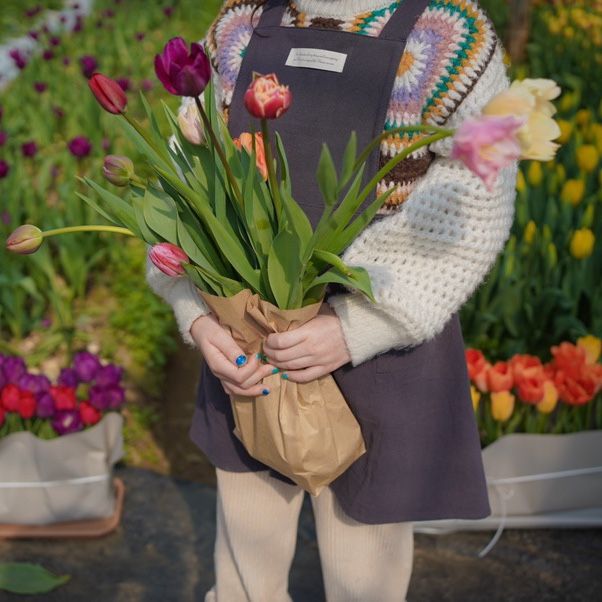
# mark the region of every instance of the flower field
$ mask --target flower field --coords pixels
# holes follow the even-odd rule
[[[489,276],[460,311],[475,405],[484,444],[510,431],[561,432],[602,427],[600,340],[602,333],[602,88],[598,75],[602,61],[602,7],[600,2],[541,2],[536,2],[526,61],[509,67],[511,78],[553,78],[564,92],[556,104],[561,146],[553,162],[523,161],[517,183],[516,215],[509,241]],[[220,0],[146,3],[142,0],[95,0],[91,14],[76,19],[71,29],[55,33],[32,26],[41,11],[63,6],[63,2],[7,2],[0,19],[0,40],[27,34],[39,44],[30,54],[16,49],[10,55],[20,74],[0,92],[0,233],[5,240],[19,224],[35,224],[44,230],[79,224],[106,224],[77,194],[90,194],[82,179],[100,180],[106,154],[130,156],[140,177],[146,176],[144,159],[125,139],[119,127],[98,105],[88,87],[88,78],[97,70],[115,79],[131,99],[142,90],[159,117],[161,99],[175,112],[180,100],[167,94],[154,75],[153,59],[170,37],[199,40],[221,4]],[[30,368],[54,371],[54,377],[84,348],[94,349],[106,360],[125,366],[125,382],[145,394],[160,395],[160,374],[176,344],[172,310],[156,298],[144,282],[144,246],[138,241],[108,233],[77,234],[50,239],[32,256],[15,256],[0,247],[0,353],[23,357]],[[501,0],[482,1],[502,32],[508,17],[506,3]],[[141,102],[133,102],[133,117],[144,123]],[[168,136],[168,123],[158,120],[161,132]],[[123,194],[121,187],[113,186],[114,195]]]

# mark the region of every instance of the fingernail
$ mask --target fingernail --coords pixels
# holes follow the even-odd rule
[[[256,358],[260,360],[262,359],[262,357],[261,353],[256,353]]]
[[[287,373],[282,373],[281,376],[282,379],[288,380],[288,378],[289,378]]]
[[[246,355],[242,354],[237,357],[235,361],[236,365],[240,367],[241,366],[242,366],[247,362],[247,358]]]
[[[272,371],[272,374],[274,374],[278,373],[280,369],[278,367],[274,367]]]
[[[262,394],[265,396],[267,396],[269,393],[269,389],[266,388],[262,390]]]

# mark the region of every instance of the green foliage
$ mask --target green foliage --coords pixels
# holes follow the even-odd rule
[[[67,582],[72,577],[69,575],[55,575],[40,565],[31,563],[21,562],[4,562],[0,564],[0,589],[15,594],[39,594],[46,593],[53,590]]]

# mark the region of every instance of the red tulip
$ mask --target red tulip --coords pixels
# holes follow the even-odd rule
[[[253,79],[244,96],[244,103],[249,113],[255,117],[260,118],[274,119],[283,114],[289,107],[292,101],[292,94],[288,86],[280,84],[275,73],[265,75],[261,75],[257,72],[253,72]]]
[[[114,114],[121,114],[126,111],[127,103],[127,96],[119,84],[115,81],[100,73],[95,73],[88,81],[89,86],[98,102],[107,112]]]
[[[183,37],[174,37],[167,42],[162,53],[155,56],[155,73],[168,92],[180,96],[197,97],[202,93],[210,79],[211,73],[210,63],[202,45],[197,43],[192,43],[189,52]]]
[[[189,262],[189,258],[182,249],[170,243],[164,242],[153,245],[149,253],[150,260],[164,273],[169,276],[178,276],[183,275],[185,271],[181,264]]]

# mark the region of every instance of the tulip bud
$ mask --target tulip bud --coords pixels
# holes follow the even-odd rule
[[[562,201],[572,204],[574,206],[578,205],[583,199],[585,192],[585,182],[582,180],[574,179],[570,179],[565,182],[560,195]]]
[[[473,408],[473,411],[477,412],[479,402],[481,395],[479,391],[475,386],[471,384],[470,387],[471,396]]]
[[[586,357],[586,363],[593,364],[597,362],[602,353],[602,339],[593,335],[584,335],[586,336],[579,337],[576,342],[577,346],[585,350]]]
[[[595,239],[594,233],[588,228],[581,228],[572,233],[570,244],[570,251],[572,256],[577,259],[584,259],[592,255]]]
[[[582,145],[576,149],[577,163],[580,169],[588,173],[592,173],[596,168],[599,162],[599,155],[595,145]]]
[[[257,72],[253,72],[253,79],[244,96],[244,102],[245,106],[251,115],[257,118],[275,119],[284,113],[289,107],[292,101],[292,94],[288,86],[280,84],[275,73],[265,75],[261,75]]]
[[[34,225],[25,224],[18,227],[10,234],[6,240],[6,249],[12,252],[20,254],[31,254],[38,250],[43,241],[42,231]]]
[[[533,220],[529,220],[524,230],[523,237],[524,241],[528,244],[531,244],[536,233],[537,229],[536,223]]]
[[[491,398],[491,405],[492,417],[497,421],[503,422],[509,419],[513,412],[515,403],[515,396],[510,391],[506,390],[506,391],[493,392],[490,394]]]
[[[553,242],[549,242],[547,246],[547,251],[548,263],[551,268],[555,268],[558,262],[558,256],[556,247]]]
[[[556,120],[561,130],[561,136],[557,139],[560,144],[566,144],[569,140],[571,136],[573,127],[571,122],[562,119]]]
[[[543,384],[544,394],[543,398],[539,403],[535,404],[537,409],[540,413],[546,414],[550,414],[555,408],[557,404],[558,398],[558,391],[554,383],[550,380],[546,380]]]
[[[153,245],[148,254],[151,261],[160,270],[167,275],[173,277],[185,274],[182,264],[189,263],[189,258],[183,250],[179,247],[170,243],[164,242]]]
[[[195,104],[189,102],[183,109],[179,111],[177,120],[182,134],[186,140],[195,145],[201,145],[205,140],[204,131],[198,109]]]
[[[126,156],[109,155],[105,157],[102,170],[104,177],[111,183],[117,186],[127,186],[134,173],[134,166],[132,161]]]
[[[529,166],[527,173],[527,177],[528,181],[531,186],[536,187],[542,183],[543,179],[543,170],[540,161],[532,161]]]
[[[108,112],[114,114],[121,114],[126,111],[127,103],[127,97],[121,86],[115,81],[100,73],[95,73],[88,81],[89,86],[99,104]]]

